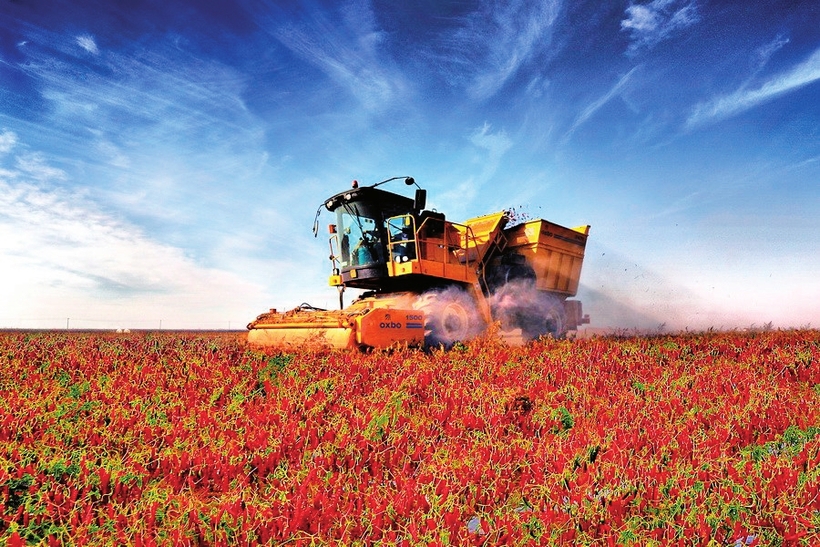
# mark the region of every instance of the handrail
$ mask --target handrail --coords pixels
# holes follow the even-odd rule
[[[395,257],[399,256],[394,250],[394,248],[400,245],[404,245],[413,244],[413,259],[418,255],[418,251],[415,236],[417,233],[415,226],[415,218],[411,215],[400,215],[388,218],[386,222],[387,226],[388,250],[388,260],[391,262],[395,261]],[[405,220],[409,218],[409,224],[412,228],[411,233],[415,237],[398,240],[394,239],[390,229],[392,220],[402,219],[402,225],[405,225]]]
[[[339,248],[339,243],[338,234],[334,233],[329,237],[329,241],[330,253],[329,258],[332,264],[333,271],[338,273],[340,266],[339,255],[336,254],[334,247],[334,240],[336,243],[336,247]]]
[[[468,267],[478,262],[478,243],[471,227],[463,224],[441,220],[431,217],[424,219],[420,225],[416,226],[416,220],[413,215],[406,214],[388,218],[388,251],[392,262],[398,254],[393,250],[400,245],[414,245],[416,257],[423,253],[422,249],[428,242],[437,242],[448,251],[444,255],[442,261],[424,257],[420,258],[444,264],[457,264]],[[408,226],[412,228],[412,238],[406,232],[404,239],[395,239],[394,235],[390,229],[392,223],[398,220],[402,221],[402,226]],[[424,235],[434,222],[442,222],[442,228],[441,237],[432,237]],[[461,257],[457,256],[461,251]]]

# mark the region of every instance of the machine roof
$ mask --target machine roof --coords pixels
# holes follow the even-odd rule
[[[413,199],[402,195],[371,187],[361,187],[341,192],[329,198],[325,202],[325,206],[328,211],[334,211],[344,203],[363,200],[374,202],[378,204],[382,203],[386,205],[391,205],[408,211],[412,210],[414,201]]]

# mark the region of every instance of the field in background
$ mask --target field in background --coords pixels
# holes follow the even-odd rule
[[[809,330],[545,340],[515,348],[484,338],[445,352],[395,351],[366,354],[312,350],[289,354],[245,347],[242,332],[190,333],[0,332],[0,544],[239,545],[287,541],[291,544],[478,545],[518,544],[661,545],[818,545],[820,535],[820,332]]]

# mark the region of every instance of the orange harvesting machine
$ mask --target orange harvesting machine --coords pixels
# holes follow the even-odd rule
[[[410,177],[394,177],[369,186],[359,186],[355,180],[352,188],[328,198],[317,211],[313,234],[318,233],[318,219],[323,207],[337,217],[329,227],[332,273],[328,282],[339,290],[340,310],[319,309],[305,304],[284,313],[271,309],[248,324],[250,344],[285,347],[313,343],[341,348],[377,348],[395,345],[428,346],[449,345],[474,337],[496,322],[500,335],[514,341],[526,341],[546,334],[558,338],[588,322],[580,301],[569,299],[577,294],[589,226],[569,228],[541,219],[515,223],[507,210],[455,223],[441,213],[426,209],[426,192]],[[416,188],[414,198],[383,190],[378,186],[399,179]],[[355,301],[345,308],[343,295],[346,288],[365,290]]]

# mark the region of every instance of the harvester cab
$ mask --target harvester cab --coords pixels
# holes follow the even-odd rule
[[[336,347],[382,347],[396,344],[421,345],[449,345],[475,336],[497,321],[503,334],[510,339],[527,340],[543,335],[559,337],[589,320],[581,314],[581,302],[566,299],[576,294],[589,226],[568,228],[543,220],[523,222],[509,227],[511,214],[506,210],[457,223],[447,220],[442,213],[426,210],[426,192],[410,177],[394,177],[369,186],[360,186],[355,180],[351,189],[328,198],[317,211],[313,234],[318,236],[318,221],[322,208],[335,215],[335,223],[330,225],[331,285],[339,290],[341,310],[331,311],[304,306],[281,314],[273,309],[249,324],[249,342],[264,345],[285,346],[316,342]],[[398,179],[416,187],[413,199],[377,187]],[[366,291],[345,308],[343,294],[346,287]]]
[[[415,255],[414,220],[425,206],[426,194],[423,189],[417,188],[415,200],[379,189],[374,186],[360,187],[355,180],[353,188],[329,198],[322,206],[336,215],[336,223],[330,226],[331,237],[330,241],[333,270],[331,285],[374,290],[384,289],[390,276],[387,264],[394,260],[399,261]],[[405,177],[406,184],[416,184],[412,177]]]

